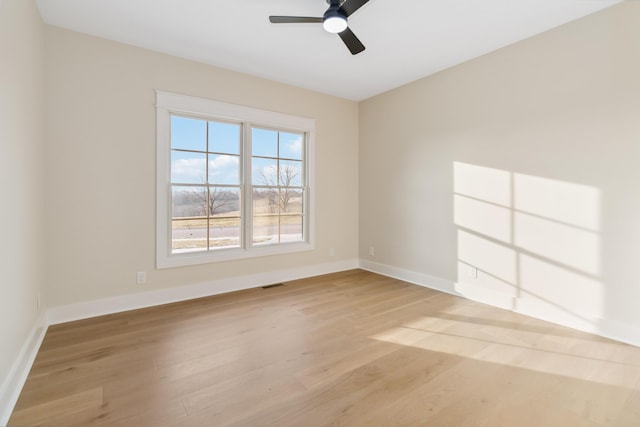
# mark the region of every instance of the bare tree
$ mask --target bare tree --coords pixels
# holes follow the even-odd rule
[[[227,211],[231,207],[233,206],[233,199],[224,191],[217,187],[210,187],[212,188],[203,187],[202,190],[196,193],[201,204],[203,212],[206,216],[207,208],[210,215],[213,216],[219,213]]]
[[[272,187],[272,190],[268,193],[270,211],[273,212],[276,208],[280,208],[280,212],[287,212],[293,197],[297,196],[300,192],[296,189],[291,187],[292,183],[295,182],[299,175],[299,170],[290,164],[285,165],[280,167],[278,173],[268,174],[263,171],[260,172],[261,178],[265,186]],[[280,187],[279,192],[277,187]]]

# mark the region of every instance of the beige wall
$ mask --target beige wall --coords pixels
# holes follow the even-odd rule
[[[636,328],[640,325],[640,269],[636,268],[640,257],[640,63],[640,3],[627,2],[360,103],[360,255],[367,261],[455,283],[456,290],[533,314],[554,319],[575,319],[574,324],[590,324]],[[375,246],[375,257],[368,256],[368,247]]]
[[[43,156],[44,86],[43,62],[44,54],[43,23],[33,2],[21,0],[0,0],[0,194],[2,199],[0,211],[0,223],[2,239],[0,246],[0,413],[2,409],[2,390],[11,368],[34,326],[37,316],[36,299],[39,292],[44,299],[44,273],[43,205],[44,160]]]
[[[46,183],[48,256],[47,261],[49,305],[55,306],[144,291],[212,281],[237,276],[256,274],[358,258],[357,218],[358,103],[328,96],[52,27],[47,27],[47,106],[47,168]],[[155,270],[155,89],[314,118],[316,122],[315,154],[316,180],[316,250],[297,254],[162,270]],[[147,271],[148,285],[135,284],[136,271]],[[329,258],[329,248],[335,248],[335,256]]]

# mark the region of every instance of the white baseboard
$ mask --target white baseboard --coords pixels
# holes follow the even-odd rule
[[[640,347],[640,325],[633,325],[626,323],[611,320],[607,320],[602,322],[599,328],[599,335],[618,341]]]
[[[456,291],[454,282],[433,276],[404,269],[374,262],[369,260],[361,259],[360,264],[361,269],[414,284],[457,296],[462,296]]]
[[[34,361],[41,344],[44,338],[47,328],[45,311],[43,311],[37,319],[19,354],[9,372],[4,382],[0,387],[0,426],[5,426],[8,422]]]
[[[351,259],[346,261],[306,266],[297,268],[222,279],[201,283],[131,294],[61,306],[50,307],[47,311],[48,321],[51,325],[109,314],[203,297],[258,287],[270,284],[294,280],[358,268],[358,259]]]
[[[515,311],[516,303],[514,296],[501,292],[489,289],[480,288],[466,283],[454,283],[454,286],[459,295],[463,296],[465,298],[506,310]]]
[[[432,289],[462,297],[500,308],[509,310],[535,318],[636,346],[640,347],[640,325],[633,325],[608,319],[596,318],[587,314],[581,315],[568,315],[560,310],[549,310],[548,305],[520,301],[512,296],[489,290],[481,290],[471,286],[440,278],[367,260],[360,259],[360,268],[379,274]]]
[[[569,314],[560,310],[549,309],[548,305],[540,303],[530,302],[524,304],[518,301],[518,306],[514,311],[525,315],[543,320],[563,326],[589,333],[620,342],[640,347],[640,325],[633,325],[609,319],[597,317],[587,314]]]

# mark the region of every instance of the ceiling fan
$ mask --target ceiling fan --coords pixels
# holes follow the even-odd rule
[[[325,30],[331,33],[337,33],[353,55],[355,55],[365,50],[365,47],[355,35],[348,27],[347,18],[370,0],[326,0],[329,5],[329,7],[322,17],[277,16],[269,16],[270,23],[322,23]]]

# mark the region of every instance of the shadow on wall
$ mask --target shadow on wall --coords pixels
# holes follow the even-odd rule
[[[453,163],[454,192],[454,221],[457,227],[458,271],[456,291],[470,298],[581,329],[595,330],[603,316],[604,300],[601,265],[601,192],[598,188],[458,162]]]

